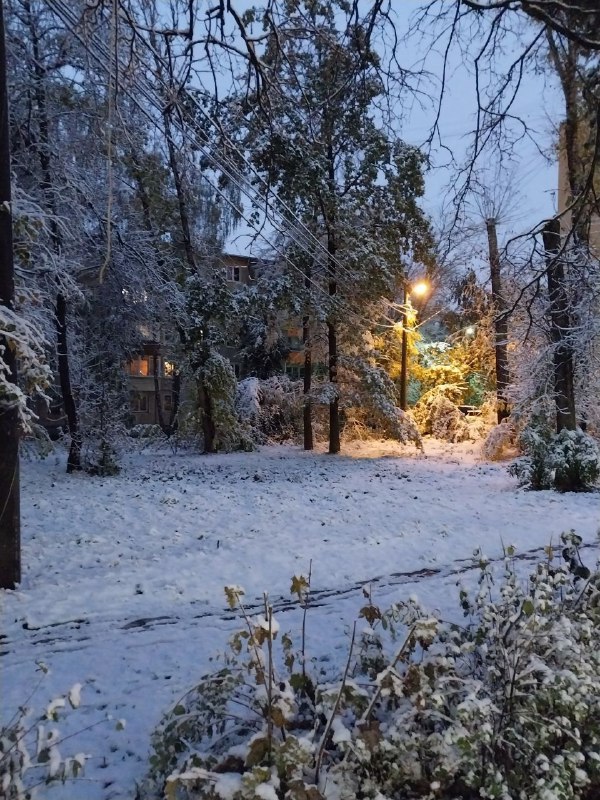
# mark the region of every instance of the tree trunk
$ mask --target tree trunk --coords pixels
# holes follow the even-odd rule
[[[45,197],[47,207],[51,215],[50,226],[50,236],[55,254],[60,258],[62,247],[61,236],[57,221],[57,210],[51,172],[49,123],[45,91],[43,84],[45,75],[41,60],[38,36],[29,2],[24,2],[23,6],[27,16],[34,60],[35,96],[38,114],[39,132],[39,145],[36,149],[41,169],[40,187]],[[67,473],[81,469],[81,434],[79,428],[78,412],[71,386],[68,344],[67,300],[59,288],[56,295],[55,318],[57,339],[56,344],[59,379],[64,410],[66,415],[70,438],[70,446],[67,464]]]
[[[314,446],[312,423],[312,401],[311,397],[312,379],[312,344],[310,330],[310,316],[307,308],[307,312],[303,318],[303,337],[304,359],[303,392],[303,442],[304,450],[312,450]],[[305,270],[305,278],[304,285],[307,292],[307,296],[310,296],[311,284],[311,269],[310,264],[307,264]]]
[[[337,330],[335,312],[332,303],[327,323],[328,339],[328,375],[333,395],[329,403],[329,454],[337,454],[340,450],[340,425],[338,387],[338,369]],[[337,293],[336,271],[335,258],[337,247],[335,235],[335,226],[336,216],[329,206],[331,198],[335,197],[335,166],[331,136],[331,121],[328,117],[326,128],[328,141],[328,178],[330,190],[330,196],[326,214],[328,265],[328,293],[333,302]]]
[[[163,433],[169,438],[177,431],[177,415],[179,406],[180,392],[180,374],[177,372],[173,374],[172,380],[171,393],[172,403],[168,423],[165,419],[164,410],[162,404],[158,366],[159,356],[154,355],[153,360],[154,396],[158,423]]]
[[[14,589],[21,579],[19,457],[19,418],[16,406],[0,410],[0,589]],[[0,306],[14,310],[14,274],[12,228],[10,155],[8,101],[3,10],[4,3],[0,2]],[[9,371],[7,377],[9,382],[17,384],[17,366],[15,354],[4,338],[0,336],[0,347]]]
[[[497,420],[499,424],[510,415],[507,392],[510,381],[510,377],[508,365],[508,323],[506,313],[506,308],[502,292],[501,268],[497,238],[496,222],[495,218],[487,218],[486,223],[492,291],[494,309],[496,387],[497,405]]]
[[[212,402],[209,393],[201,379],[198,383],[198,402],[202,417],[201,422],[204,440],[204,453],[216,453],[215,438],[215,427],[213,415]]]
[[[312,402],[310,393],[312,381],[312,351],[310,335],[310,317],[306,314],[303,318],[304,371],[303,382],[303,442],[304,450],[312,450],[314,446],[312,424]]]
[[[340,428],[338,386],[338,372],[337,331],[335,317],[335,310],[331,308],[327,322],[328,340],[328,377],[334,394],[329,403],[329,454],[337,454],[340,450]],[[336,250],[334,237],[332,233],[328,233],[329,277],[328,289],[330,298],[335,298],[337,290],[334,259]]]
[[[554,394],[556,410],[556,429],[558,434],[562,429],[575,430],[577,426],[576,417],[574,385],[573,353],[569,340],[572,325],[568,307],[568,302],[565,286],[564,265],[559,255],[560,249],[560,221],[556,218],[547,223],[543,232],[543,238],[546,255],[549,304],[550,334],[553,347]]]
[[[62,293],[58,293],[56,303],[55,311],[57,338],[57,353],[59,380],[64,408],[67,419],[70,437],[70,445],[67,463],[67,474],[81,469],[81,451],[82,443],[78,420],[78,415],[70,379],[70,367],[68,353],[67,312],[66,299]]]

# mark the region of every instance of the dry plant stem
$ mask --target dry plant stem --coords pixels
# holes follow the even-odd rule
[[[268,657],[267,703],[267,729],[268,751],[268,764],[271,765],[272,761],[273,720],[272,711],[273,662],[272,621],[272,608],[268,603],[268,596],[265,592],[264,596],[265,614],[268,624],[268,637],[267,641]]]
[[[368,706],[360,720],[358,725],[366,723],[369,719],[378,700],[381,694],[383,678],[394,670],[396,665],[405,653],[408,646],[412,640],[413,635],[415,631],[415,626],[412,626],[407,635],[403,643],[393,660],[384,671],[384,673],[379,681],[378,686]]]
[[[312,565],[312,558],[309,562],[308,581],[308,587],[306,593],[306,597],[303,604],[303,612],[302,627],[301,642],[302,664],[302,674],[304,680],[306,677],[306,646],[305,648],[306,640],[306,622],[308,606],[308,599],[311,585]]]
[[[315,769],[315,783],[318,787],[319,781],[319,776],[327,740],[336,714],[340,704],[342,694],[345,687],[349,671],[354,648],[356,629],[356,622],[354,622],[349,651],[342,680],[335,703],[326,725],[317,753]]]

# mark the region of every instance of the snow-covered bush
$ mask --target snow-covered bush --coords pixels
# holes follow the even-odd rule
[[[61,755],[59,748],[63,739],[56,724],[62,711],[68,707],[77,708],[80,702],[81,685],[75,684],[67,694],[54,698],[42,714],[36,714],[29,708],[21,706],[12,719],[0,727],[0,797],[4,800],[29,800],[38,796],[37,788],[53,781],[65,781],[77,777],[82,773],[86,760],[91,756],[81,753],[66,758]]]
[[[583,491],[588,490],[597,482],[600,475],[600,451],[595,440],[580,429],[573,431],[563,429],[553,440],[551,450],[551,465],[554,471],[554,486],[560,491]]]
[[[298,381],[291,381],[285,374],[261,380],[255,377],[250,377],[238,383],[235,405],[236,411],[242,424],[247,427],[253,440],[259,444],[293,440],[300,436],[302,429],[302,387]]]
[[[517,432],[510,420],[504,420],[499,424],[494,426],[488,433],[482,445],[481,451],[483,458],[492,461],[500,461],[508,455],[513,455],[517,444]]]
[[[343,404],[345,421],[344,434],[358,432],[358,438],[365,438],[370,430],[373,436],[384,436],[406,444],[412,443],[422,450],[422,443],[419,431],[412,417],[400,408],[395,385],[383,369],[365,358],[356,357],[350,358],[343,358],[342,381],[344,385]]]
[[[600,451],[594,439],[579,429],[572,431],[564,429],[558,434],[553,434],[548,426],[538,420],[534,420],[521,434],[520,443],[525,455],[514,462],[509,468],[510,473],[518,478],[521,485],[534,490],[554,488],[560,491],[585,491],[591,489],[600,476]]]
[[[525,455],[517,459],[508,469],[509,473],[518,478],[520,485],[533,490],[539,490],[551,488],[553,479],[550,461],[550,449],[553,433],[544,419],[535,418],[522,431],[519,441],[520,447]]]
[[[28,432],[35,417],[27,399],[37,394],[43,397],[50,383],[51,373],[46,361],[46,340],[41,330],[34,321],[28,319],[21,313],[0,305],[0,335],[15,355],[18,363],[18,384],[11,382],[9,366],[4,358],[5,346],[0,344],[0,409],[16,409],[23,432]]]
[[[221,670],[205,678],[177,702],[154,734],[150,773],[138,796],[184,800],[384,800],[480,800],[590,800],[600,795],[600,575],[584,567],[579,556],[580,537],[563,533],[561,548],[566,564],[555,563],[552,548],[527,580],[518,574],[513,547],[506,550],[503,576],[500,582],[480,552],[475,553],[474,565],[479,567],[478,587],[473,594],[461,588],[458,601],[465,617],[461,625],[424,614],[414,599],[382,611],[369,596],[359,613],[366,628],[359,643],[354,633],[348,657],[334,681],[311,669],[304,636],[310,585],[301,575],[294,578],[291,589],[304,610],[297,642],[280,630],[267,597],[261,614],[251,615],[244,607],[241,587],[226,587],[229,604],[240,611],[245,626],[233,636]]]
[[[413,414],[421,432],[425,435],[431,435],[437,438],[451,442],[458,442],[468,440],[471,435],[469,426],[463,414],[448,395],[450,387],[443,386],[434,388],[424,394],[413,410]]]

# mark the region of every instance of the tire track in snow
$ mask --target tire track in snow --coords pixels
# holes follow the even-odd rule
[[[203,612],[116,619],[112,617],[77,618],[37,627],[23,625],[24,636],[12,636],[0,635],[0,657],[10,654],[17,655],[17,661],[31,661],[31,652],[43,646],[55,645],[55,650],[50,650],[47,654],[85,649],[88,643],[95,643],[103,633],[112,636],[118,633],[145,633],[166,626],[196,627],[199,621],[207,621],[227,623],[239,619],[239,615],[229,609],[214,607]],[[310,594],[310,609],[333,607],[335,602],[359,594],[364,586],[375,587],[383,591],[434,579],[442,580],[479,569],[479,561],[475,558],[453,560],[448,566],[427,567],[411,571],[390,573],[352,582],[340,587],[329,587],[312,590]],[[297,600],[281,596],[270,598],[276,614],[299,609]],[[514,555],[515,560],[528,562],[537,561],[546,550],[546,546],[531,549]],[[263,599],[257,599],[244,604],[246,611],[252,614],[263,610]],[[600,552],[600,542],[582,543],[580,549]],[[504,555],[485,559],[492,564],[500,564],[504,559]],[[554,554],[560,554],[563,545],[553,546]],[[193,612],[193,602],[188,604],[188,609]]]

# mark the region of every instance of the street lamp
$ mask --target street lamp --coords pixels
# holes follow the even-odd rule
[[[403,288],[403,300],[402,313],[403,317],[402,330],[401,361],[400,390],[400,406],[403,411],[407,411],[407,381],[408,359],[408,341],[407,330],[409,317],[408,312],[411,294],[421,297],[427,294],[430,288],[429,284],[425,281],[419,281],[409,290],[408,284],[405,282]]]

